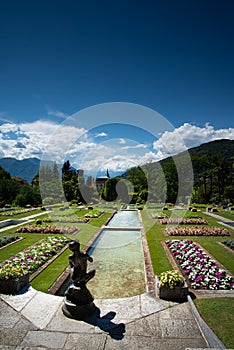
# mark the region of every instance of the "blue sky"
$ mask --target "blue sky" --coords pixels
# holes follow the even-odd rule
[[[1,0],[0,5],[0,121],[0,157],[14,156],[19,159],[33,156],[41,158],[50,137],[59,126],[63,125],[68,134],[62,132],[64,139],[73,134],[66,121],[71,116],[82,110],[91,106],[113,102],[125,102],[144,106],[158,112],[174,127],[174,131],[165,129],[156,139],[142,128],[142,132],[137,128],[118,128],[112,124],[108,126],[96,125],[94,131],[79,125],[79,131],[83,128],[87,135],[78,148],[73,146],[76,139],[72,139],[70,148],[86,150],[94,149],[102,151],[106,147],[105,159],[100,157],[98,166],[102,171],[108,162],[112,171],[121,171],[129,165],[125,160],[129,157],[123,152],[128,148],[133,163],[159,159],[171,152],[177,153],[182,149],[176,142],[175,132],[183,138],[186,147],[190,147],[219,138],[234,138],[233,121],[234,93],[234,1],[208,0],[123,1],[37,0],[33,1]],[[117,167],[117,161],[110,163],[117,149],[122,160]],[[67,149],[60,150],[61,158],[68,156]],[[74,156],[74,151],[73,156],[79,164],[83,159]],[[169,151],[162,147],[166,144]],[[117,144],[122,146],[118,149]]]

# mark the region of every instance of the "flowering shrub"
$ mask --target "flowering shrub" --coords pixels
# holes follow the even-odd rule
[[[19,237],[17,236],[3,236],[5,237],[0,237],[0,247],[2,247],[6,245],[19,239]]]
[[[63,216],[61,217],[53,217],[55,218],[50,217],[43,219],[43,222],[46,223],[52,222],[69,223],[88,223],[90,221],[89,218],[82,217],[78,218],[80,217],[75,218],[67,216]]]
[[[226,240],[222,242],[224,244],[233,250],[234,250],[234,241],[232,240]]]
[[[170,288],[172,289],[177,286],[181,286],[184,285],[184,281],[182,276],[179,274],[178,270],[171,270],[169,271],[163,272],[159,275],[160,283],[161,286],[165,286]]]
[[[77,231],[78,229],[75,227],[68,228],[64,227],[62,228],[55,226],[39,226],[31,225],[27,225],[19,228],[16,232],[19,233],[35,233],[54,234],[71,234]]]
[[[220,268],[215,261],[208,256],[195,242],[188,240],[175,240],[169,241],[169,240],[165,242],[169,248],[174,256],[176,258],[182,269],[184,274],[186,275],[190,283],[192,288],[197,289],[207,289],[216,290],[220,289],[224,290],[229,289],[234,289],[234,281],[232,277],[227,275],[226,271]]]
[[[230,234],[227,229],[218,227],[209,227],[211,228],[205,227],[176,227],[174,228],[170,228],[165,230],[165,232],[167,235],[174,236],[230,236]]]
[[[159,223],[162,224],[168,224],[185,225],[208,225],[208,222],[204,219],[199,217],[197,218],[173,218],[167,217],[159,220]]]
[[[3,216],[7,217],[21,214],[26,213],[33,211],[38,210],[38,208],[26,208],[28,209],[23,209],[13,210],[5,212],[1,212],[0,215]]]
[[[25,273],[25,271],[22,266],[15,266],[12,264],[8,264],[0,268],[0,279],[14,279],[22,277]]]
[[[7,278],[3,276],[10,276],[9,273],[10,270],[15,271],[21,271],[16,269],[23,269],[25,273],[30,273],[30,274],[34,272],[47,261],[56,254],[68,243],[68,239],[64,236],[57,237],[49,237],[46,239],[44,239],[32,246],[20,252],[16,255],[10,259],[3,262],[0,266],[0,275],[3,278]]]

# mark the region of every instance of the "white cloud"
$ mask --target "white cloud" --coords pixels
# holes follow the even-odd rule
[[[99,133],[94,136],[95,138],[100,137],[107,137],[108,136],[105,132],[101,132]]]
[[[37,120],[36,122],[17,124],[9,123],[1,125],[0,132],[0,145],[2,152],[2,157],[13,157],[19,159],[23,159],[33,157],[41,158],[44,155],[48,154],[48,158],[60,161],[63,159],[63,155],[73,142],[86,131],[84,129],[80,129],[70,126],[63,126],[50,121]]]
[[[201,144],[220,139],[234,139],[234,128],[221,129],[215,130],[212,125],[207,124],[203,127],[199,127],[188,123],[183,124],[183,125],[171,132],[164,132],[158,140],[154,142],[153,146],[155,150],[161,153],[162,158],[172,155],[174,155],[187,149],[197,146]]]
[[[145,148],[143,149],[147,148],[147,145],[143,144],[136,144],[138,145],[128,146],[124,146],[121,148],[126,150],[129,149]]]
[[[47,114],[50,116],[58,117],[59,118],[66,119],[70,116],[69,115],[63,112],[58,110],[54,110],[48,107],[47,110]]]

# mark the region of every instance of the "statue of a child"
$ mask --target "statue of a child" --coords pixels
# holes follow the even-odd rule
[[[75,286],[85,285],[90,279],[94,277],[95,273],[95,270],[90,270],[92,271],[87,272],[87,261],[93,262],[93,259],[86,253],[81,252],[80,249],[80,244],[78,240],[76,239],[72,239],[69,244],[69,248],[73,253],[73,254],[69,256],[69,262],[72,269],[72,273],[71,277],[73,281]]]

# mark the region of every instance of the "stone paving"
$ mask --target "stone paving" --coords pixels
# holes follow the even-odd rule
[[[116,350],[139,350],[186,350],[212,348],[212,343],[207,338],[193,311],[189,301],[181,304],[169,302],[156,298],[149,293],[129,298],[119,299],[95,300],[96,313],[84,321],[78,321],[66,318],[62,313],[63,297],[49,295],[35,290],[30,286],[29,289],[23,293],[14,296],[0,295],[0,349],[10,350],[37,349],[41,350],[45,349]],[[219,342],[214,344],[219,344],[216,348],[221,349],[226,348]]]

